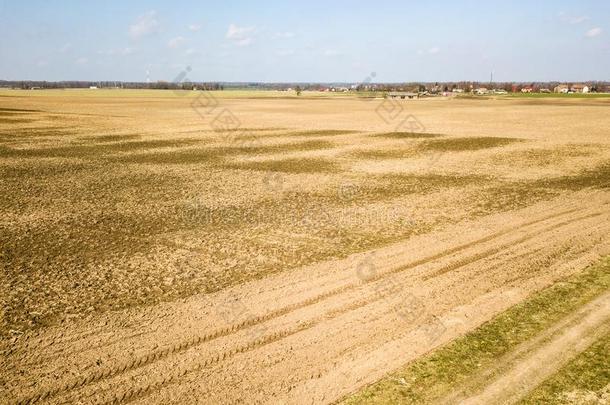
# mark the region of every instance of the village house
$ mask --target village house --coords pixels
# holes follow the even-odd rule
[[[565,84],[560,84],[554,88],[554,92],[557,93],[568,93],[569,91],[569,86]]]
[[[589,93],[589,87],[583,84],[573,84],[571,87],[571,91],[575,93]]]
[[[395,98],[406,99],[404,98],[412,99],[416,97],[419,98],[419,94],[418,93],[410,92],[391,92],[386,95],[390,98]]]

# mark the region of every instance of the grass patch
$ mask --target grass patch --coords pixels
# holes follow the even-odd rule
[[[546,404],[564,404],[568,403],[591,404],[602,404],[610,398],[610,333],[606,335],[597,341],[534,390],[519,403],[523,405]]]
[[[435,138],[443,135],[437,134],[425,133],[403,132],[385,132],[387,133],[382,133],[371,135],[374,137],[380,137],[394,139],[424,139]]]
[[[263,171],[291,173],[336,173],[340,171],[340,166],[335,162],[330,160],[318,158],[293,158],[295,159],[272,160],[249,162],[238,162],[225,164],[224,167],[232,169]]]
[[[479,370],[493,365],[499,357],[513,350],[520,344],[532,338],[575,310],[610,288],[610,256],[598,263],[534,295],[525,301],[507,310],[468,334],[421,358],[376,383],[345,399],[344,403],[351,404],[389,404],[397,403],[412,404],[429,403],[448,394],[455,387],[468,382]]]
[[[595,145],[585,144],[573,144],[554,148],[542,148],[519,150],[496,154],[492,159],[493,162],[499,164],[507,164],[513,166],[517,164],[524,166],[534,166],[547,167],[560,164],[569,160],[593,156],[598,150]]]
[[[254,155],[259,154],[269,154],[287,152],[307,151],[329,149],[335,146],[331,142],[320,140],[310,140],[312,141],[297,142],[293,143],[270,145],[256,146],[246,147],[248,146],[240,147],[230,148],[231,152],[242,154]]]
[[[523,93],[520,92],[516,93],[510,93],[504,97],[512,98],[529,99],[546,99],[550,98],[573,99],[591,99],[610,98],[610,93],[574,93],[570,94],[566,93]]]
[[[341,206],[345,207],[353,205],[367,204],[394,199],[403,196],[409,196],[415,194],[426,194],[449,188],[484,184],[494,180],[490,177],[455,175],[438,175],[387,174],[383,175],[367,175],[365,182],[361,180],[353,184],[347,183],[333,192],[316,193],[310,198],[316,198],[320,206]]]
[[[478,95],[472,94],[459,94],[455,97],[458,99],[463,100],[490,100],[491,98],[492,97]]]
[[[557,190],[552,190],[534,185],[526,182],[508,182],[481,189],[474,194],[468,205],[473,207],[472,216],[478,216],[487,215],[496,212],[520,209],[537,202],[550,199],[558,194]]]
[[[35,178],[50,178],[54,176],[74,173],[79,170],[85,168],[85,164],[81,163],[50,160],[28,160],[13,164],[0,165],[0,174],[3,179],[18,182],[21,178],[25,181]],[[0,145],[0,150],[3,148]]]
[[[570,190],[570,191],[579,190],[586,188],[610,188],[610,163],[606,163],[593,169],[584,170],[579,174],[548,179],[543,179],[533,182],[535,186],[555,189]]]
[[[359,131],[349,130],[307,130],[305,131],[299,131],[291,132],[284,135],[297,136],[333,136],[359,133]]]
[[[116,162],[147,164],[168,164],[172,165],[193,164],[202,164],[219,162],[227,152],[227,148],[199,148],[195,149],[180,150],[169,152],[153,152],[114,156],[109,158]]]
[[[135,141],[112,143],[93,146],[95,150],[99,150],[103,152],[124,152],[162,148],[174,148],[187,146],[195,144],[199,142],[198,140],[188,139],[170,139],[166,140],[151,140]]]
[[[158,152],[144,153],[111,157],[115,161],[126,163],[161,164],[192,164],[217,163],[229,156],[236,155],[260,155],[286,152],[314,150],[332,148],[332,143],[324,141],[307,141],[303,142],[277,145],[259,146],[219,147],[191,149],[168,152]],[[241,168],[241,163],[227,164],[231,168]]]
[[[71,128],[61,127],[45,127],[43,128],[15,128],[8,130],[0,131],[0,136],[4,138],[9,139],[9,138],[14,141],[18,141],[22,139],[38,138],[55,137],[60,136],[71,135],[75,133]]]
[[[402,133],[377,134],[372,136],[378,137],[379,136],[396,139],[424,139],[424,141],[410,146],[386,147],[382,149],[355,151],[352,155],[358,158],[369,159],[398,159],[418,156],[427,153],[471,151],[498,147],[521,141],[520,139],[514,138],[480,137],[468,137],[433,139],[429,139],[443,136],[436,134],[422,134]]]
[[[28,109],[9,108],[0,108],[0,112],[16,112],[20,113],[37,112],[44,112],[40,110]]]
[[[89,157],[97,157],[107,153],[128,152],[150,149],[178,147],[192,144],[198,142],[194,140],[152,140],[148,141],[144,141],[124,142],[103,144],[85,145],[79,144],[45,148],[10,148],[6,147],[0,148],[0,157],[25,158],[49,158],[56,157],[69,158],[74,157],[78,158]]]
[[[7,332],[8,328],[20,329],[48,324],[67,312],[85,313],[90,306],[125,306],[143,301],[144,287],[150,289],[157,281],[138,279],[137,272],[127,274],[107,268],[101,273],[87,270],[108,260],[131,256],[148,251],[154,242],[153,237],[161,233],[193,226],[192,218],[178,216],[172,206],[181,197],[181,179],[175,176],[125,172],[120,174],[104,165],[84,167],[61,164],[49,168],[48,173],[41,173],[44,166],[5,171],[0,186],[0,211],[27,215],[35,211],[44,215],[45,220],[16,225],[0,224],[0,232],[3,242],[0,247],[0,266],[3,270],[3,318],[0,322],[0,334]],[[127,295],[125,280],[134,279],[141,289]],[[40,312],[34,317],[31,312]]]
[[[301,131],[284,132],[264,133],[238,134],[234,137],[234,141],[255,141],[259,139],[266,138],[280,138],[290,136],[309,136],[313,137],[317,136],[321,137],[326,136],[335,136],[349,134],[353,134],[360,133],[360,131],[348,130],[305,130]]]
[[[287,128],[281,127],[267,127],[251,128],[253,127],[247,128],[240,127],[236,128],[231,128],[214,130],[214,132],[219,133],[229,133],[252,132],[258,132],[275,131],[284,130]]]
[[[20,112],[8,111],[0,111],[0,117],[17,118],[22,117],[26,114]]]
[[[448,152],[471,151],[504,146],[513,143],[522,141],[521,139],[504,137],[459,137],[455,138],[438,139],[427,141],[421,144],[419,148],[424,151],[439,151]]]
[[[0,124],[18,124],[31,123],[36,121],[35,119],[23,118],[8,118],[0,116]]]
[[[420,194],[430,193],[449,188],[473,186],[484,184],[494,180],[493,178],[473,175],[442,175],[438,174],[420,175],[398,174],[387,174],[389,175],[376,176],[367,181],[366,185],[354,191],[355,200],[368,202],[384,200],[399,197],[403,195]]]
[[[587,100],[589,101],[581,100],[574,100],[574,101],[559,99],[533,99],[529,100],[523,99],[525,100],[515,100],[514,103],[519,105],[528,106],[546,106],[569,107],[581,107],[585,106],[590,107],[608,107],[609,103],[608,103],[607,99],[603,100],[599,99],[595,100]]]
[[[352,152],[351,155],[357,158],[364,159],[400,159],[405,158],[414,157],[418,155],[418,150],[414,147],[398,147],[389,149],[389,148],[370,150],[364,150]]]
[[[78,139],[86,142],[97,143],[103,143],[118,142],[135,140],[141,138],[141,136],[136,134],[126,134],[120,135],[108,135],[94,136],[82,137]]]

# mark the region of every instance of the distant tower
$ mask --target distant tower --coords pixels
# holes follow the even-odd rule
[[[146,80],[147,83],[150,83],[150,70],[147,69],[146,72],[147,77]]]

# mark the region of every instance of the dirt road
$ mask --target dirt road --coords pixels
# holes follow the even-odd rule
[[[135,401],[146,403],[222,402],[329,403],[419,356],[467,332],[536,291],[580,269],[610,250],[610,193],[587,191],[514,211],[467,222],[380,249],[285,272],[211,294],[153,306],[97,315],[90,319],[41,330],[38,334],[24,335],[6,345],[0,370],[5,400],[24,403],[38,401],[104,403]]]
[[[468,396],[453,395],[441,402],[447,404],[453,404],[458,403],[466,405],[489,404],[509,404],[516,403],[529,392],[573,358],[610,331],[610,293],[605,293],[566,318],[540,336],[525,344],[505,359],[500,359],[494,368],[494,374],[489,371],[481,374],[482,389],[476,390]]]

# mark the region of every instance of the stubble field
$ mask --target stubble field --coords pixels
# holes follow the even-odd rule
[[[526,297],[587,266],[608,252],[610,228],[610,99],[436,99],[404,101],[342,97],[262,97],[245,94],[156,91],[82,90],[78,91],[4,91],[0,93],[0,292],[2,345],[5,353],[0,384],[14,399],[95,402],[133,400],[180,403],[196,392],[205,400],[298,402],[305,397],[316,402],[333,402],[407,362],[470,331]]]

